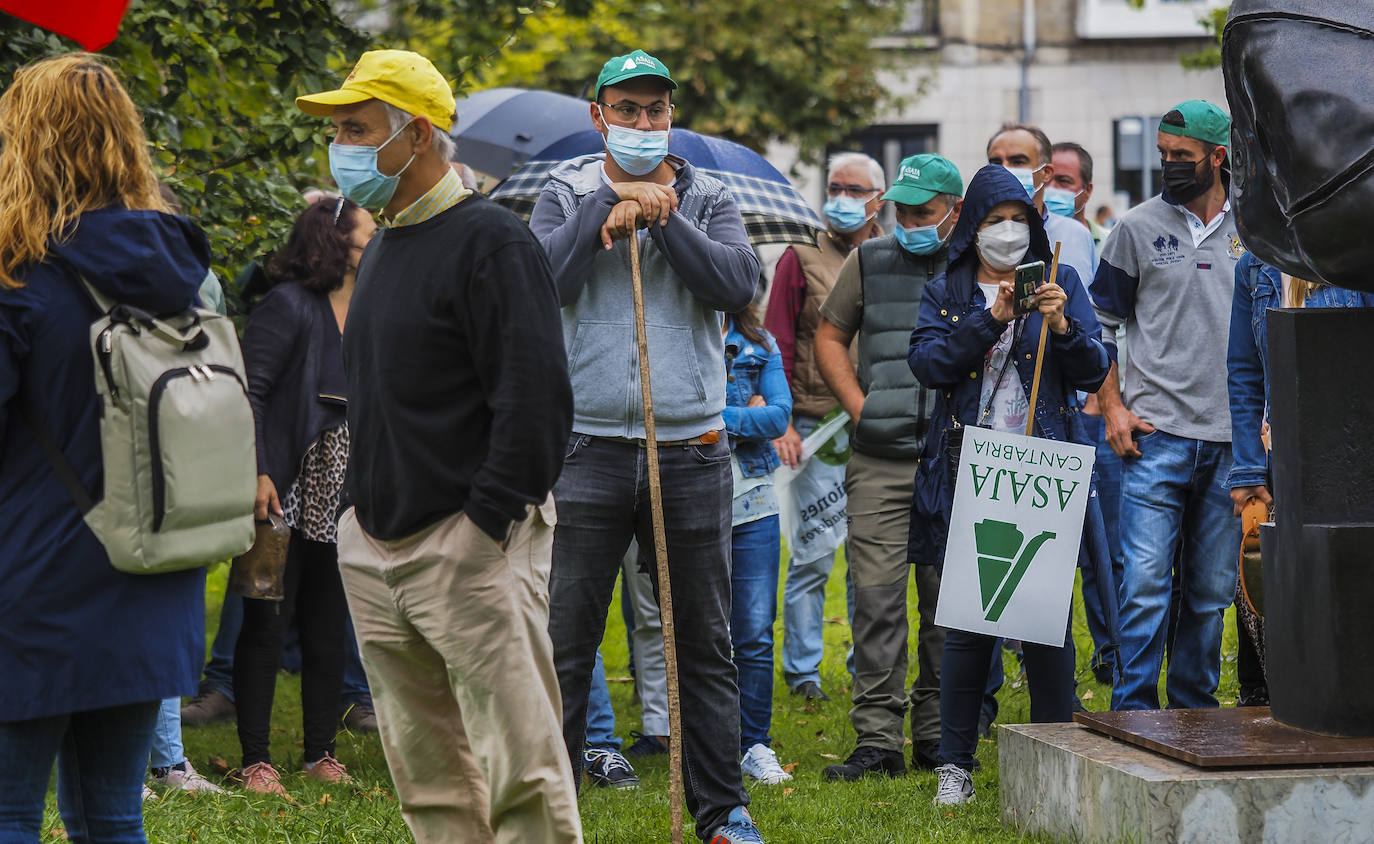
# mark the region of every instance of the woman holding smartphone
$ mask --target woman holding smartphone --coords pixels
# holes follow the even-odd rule
[[[1023,435],[1030,414],[1034,415],[1033,435],[1053,440],[1086,442],[1074,400],[1076,390],[1095,392],[1109,372],[1109,361],[1088,295],[1074,269],[1061,264],[1056,279],[1037,286],[1029,314],[1016,315],[1015,267],[1039,260],[1049,267],[1054,259],[1041,218],[1016,178],[1000,165],[985,165],[968,185],[961,216],[950,239],[948,269],[927,284],[907,360],[921,383],[939,392],[916,478],[909,556],[917,564],[942,565],[954,490],[950,439],[960,427],[974,425]],[[947,635],[941,667],[941,733],[936,804],[962,804],[972,799],[979,712],[997,640],[992,636],[951,629]],[[1074,654],[1070,639],[1063,647],[1023,643],[1033,722],[1066,721],[1072,719]],[[1035,408],[1029,406],[1042,324],[1048,327]]]

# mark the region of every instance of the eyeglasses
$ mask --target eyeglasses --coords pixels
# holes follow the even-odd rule
[[[647,113],[649,120],[651,124],[662,125],[670,121],[674,112],[674,106],[658,103],[647,106],[628,101],[623,101],[613,104],[598,102],[603,110],[610,109],[620,121],[629,124],[637,123],[641,113]]]
[[[832,198],[836,197],[843,194],[856,199],[866,199],[879,192],[879,188],[864,187],[859,185],[851,184],[843,184],[831,182],[827,186],[827,195]]]

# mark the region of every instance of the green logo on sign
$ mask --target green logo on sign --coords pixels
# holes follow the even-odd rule
[[[985,619],[990,622],[998,621],[1036,554],[1046,542],[1055,538],[1055,532],[1044,531],[1022,547],[1024,535],[1015,524],[985,518],[974,525],[981,596]]]

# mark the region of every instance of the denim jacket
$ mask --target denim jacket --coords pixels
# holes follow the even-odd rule
[[[781,355],[776,340],[765,332],[769,347],[764,347],[745,338],[732,321],[724,338],[727,376],[726,401],[723,417],[731,445],[745,477],[759,477],[775,470],[780,463],[771,441],[785,434],[792,409],[792,397],[784,372]],[[761,395],[767,403],[761,407],[746,407],[753,395]]]
[[[1268,460],[1260,436],[1269,397],[1267,338],[1267,309],[1282,307],[1282,282],[1279,270],[1262,262],[1248,251],[1237,263],[1228,348],[1228,391],[1232,430],[1233,465],[1226,480],[1226,488],[1268,485]],[[1374,295],[1321,284],[1310,293],[1303,306],[1311,308],[1374,307]]]

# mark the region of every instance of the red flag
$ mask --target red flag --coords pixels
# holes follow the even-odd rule
[[[130,0],[0,0],[0,12],[4,12],[76,41],[89,51],[99,50],[114,40],[118,33],[120,23]]]

